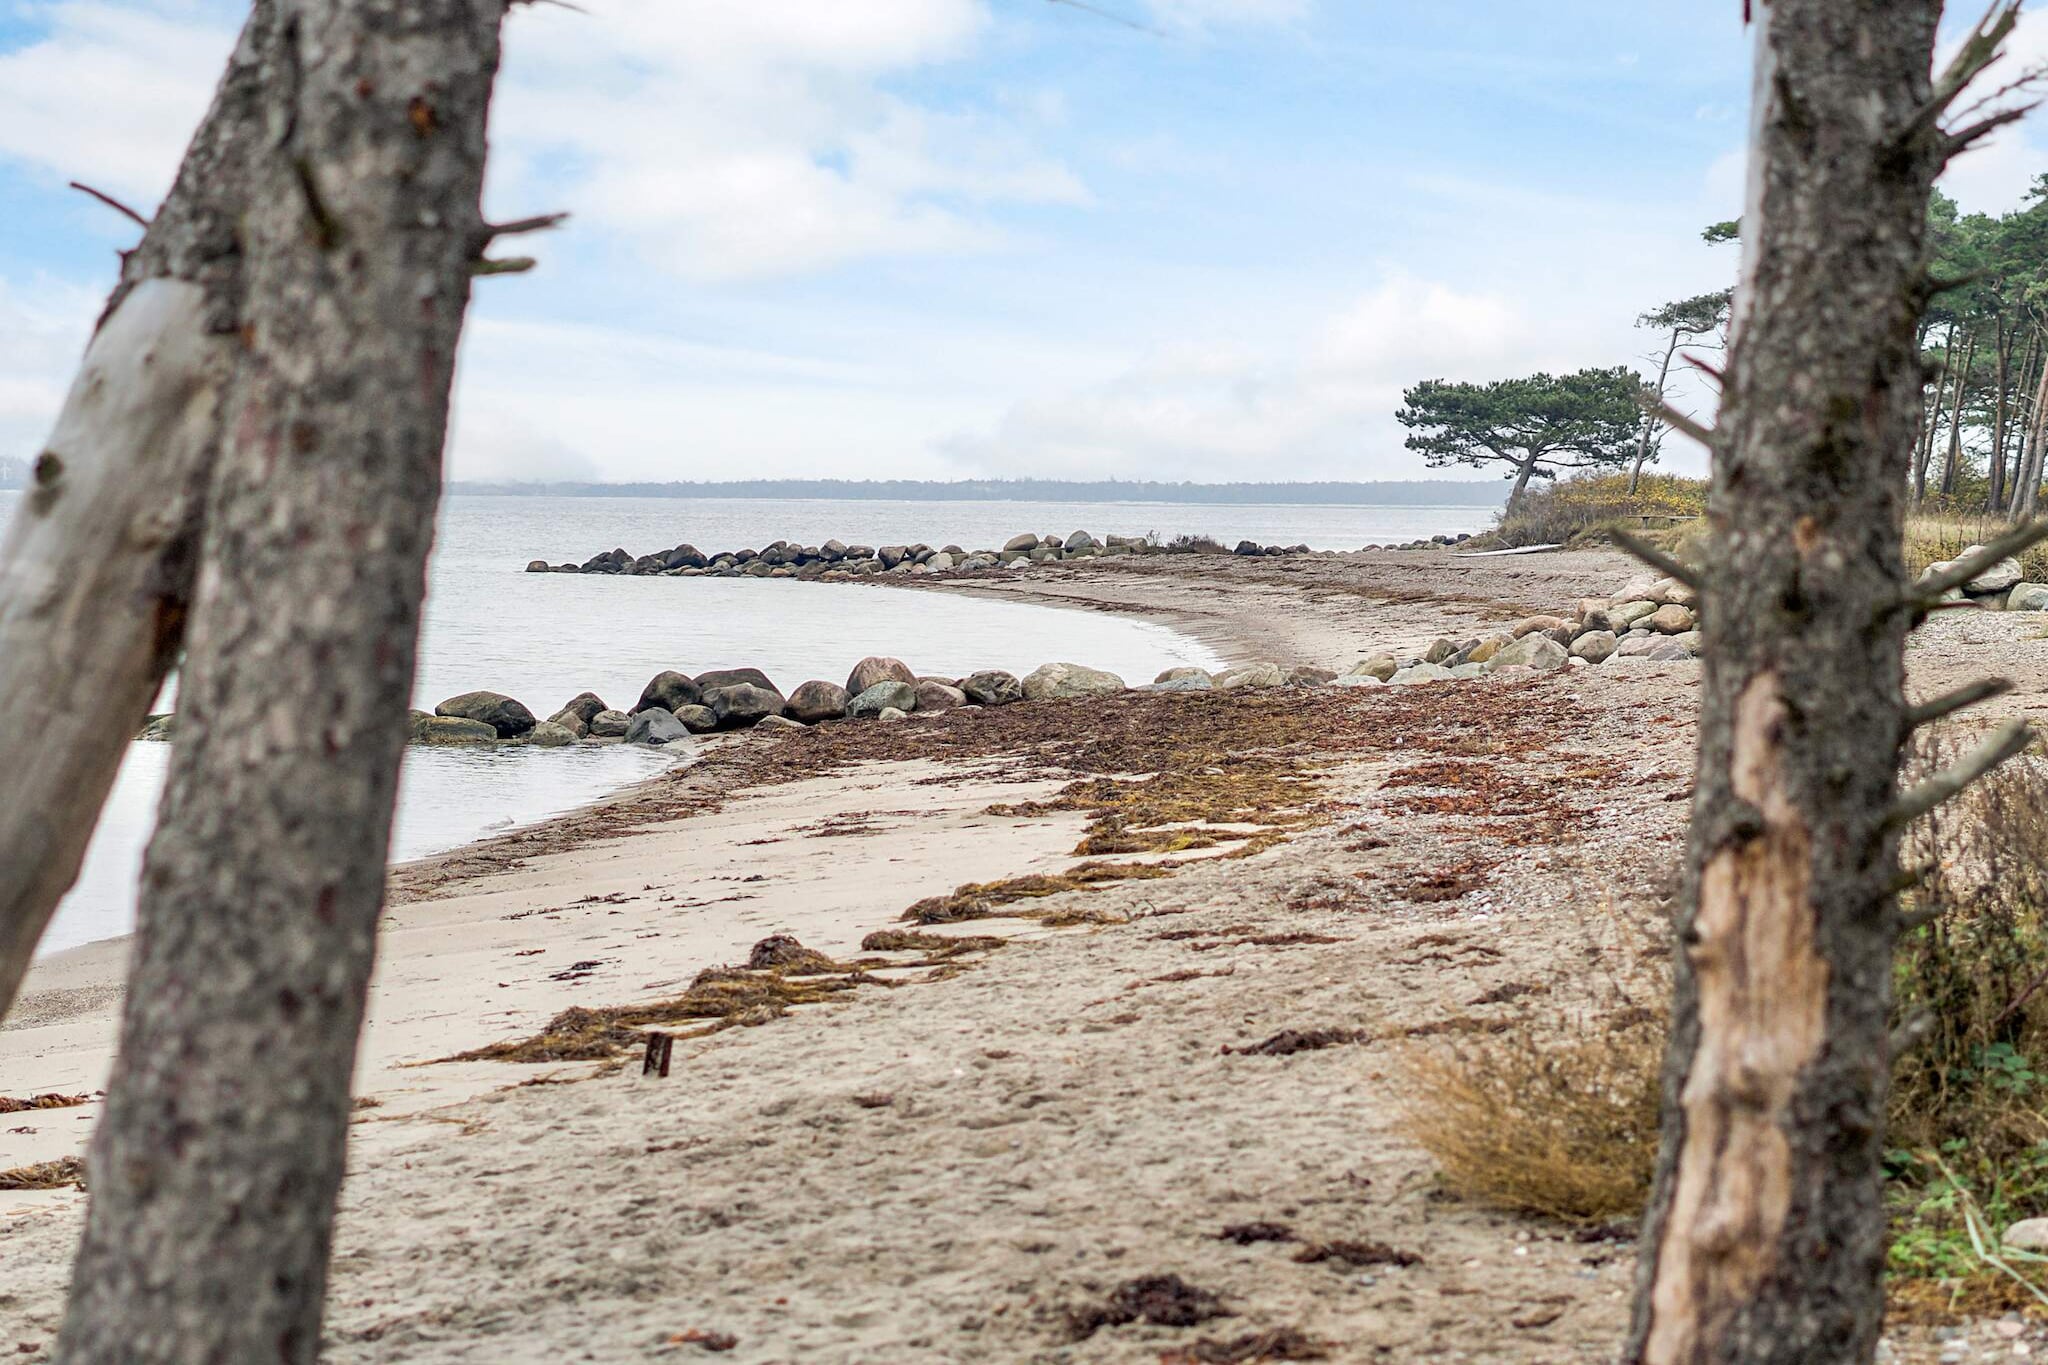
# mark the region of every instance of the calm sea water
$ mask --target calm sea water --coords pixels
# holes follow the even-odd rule
[[[1203,644],[1155,624],[1037,606],[790,580],[629,578],[524,574],[529,559],[580,560],[617,545],[640,554],[688,541],[707,551],[756,547],[773,540],[998,545],[1020,531],[1187,535],[1340,548],[1479,528],[1490,518],[1484,509],[625,499],[551,499],[475,496],[446,502],[431,572],[416,703],[425,709],[456,693],[485,687],[518,697],[543,716],[586,688],[624,707],[656,671],[756,666],[787,690],[812,677],[840,680],[866,654],[898,655],[920,673],[955,675],[993,666],[1022,673],[1051,660],[1072,660],[1141,680],[1178,663],[1214,666],[1221,661]],[[657,752],[616,747],[562,750],[408,750],[394,840],[397,859],[422,856],[583,805],[672,761]],[[134,885],[171,751],[165,744],[133,744],[75,887],[42,946],[46,953],[127,932],[132,924]],[[11,515],[20,494],[0,491],[0,524]]]

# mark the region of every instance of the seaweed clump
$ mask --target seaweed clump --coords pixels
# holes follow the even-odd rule
[[[1283,1327],[1242,1335],[1226,1340],[1202,1338],[1182,1349],[1167,1352],[1160,1357],[1161,1365],[1252,1365],[1256,1362],[1277,1361],[1316,1361],[1329,1359],[1330,1347],[1294,1327]]]
[[[682,996],[643,1004],[601,1008],[571,1007],[555,1015],[538,1035],[492,1044],[443,1059],[449,1061],[495,1060],[538,1063],[613,1059],[645,1040],[643,1028],[697,1022],[703,1026],[675,1036],[694,1038],[735,1026],[756,1026],[782,1016],[791,1006],[832,1001],[863,985],[884,984],[861,968],[865,964],[844,964],[805,947],[791,935],[776,934],[755,944],[746,967],[712,967],[699,972]]]
[[[1086,1340],[1103,1327],[1121,1326],[1141,1321],[1151,1325],[1167,1327],[1191,1327],[1213,1319],[1233,1315],[1213,1292],[1195,1286],[1172,1274],[1139,1277],[1119,1284],[1102,1303],[1068,1311],[1068,1324],[1075,1341]]]
[[[1058,874],[1032,874],[995,882],[964,884],[948,895],[924,898],[905,911],[902,919],[921,924],[942,924],[989,917],[1002,907],[1022,901],[1046,898],[1072,891],[1091,891],[1115,882],[1171,877],[1176,864],[1116,863],[1090,861]],[[1094,917],[1079,910],[1032,915],[1054,925],[1087,922]]]
[[[72,1156],[0,1171],[0,1190],[14,1191],[51,1190],[68,1187],[85,1188],[86,1172],[83,1158]]]
[[[90,1103],[91,1096],[83,1094],[70,1095],[51,1092],[19,1098],[0,1095],[0,1114],[46,1110],[80,1106]]]

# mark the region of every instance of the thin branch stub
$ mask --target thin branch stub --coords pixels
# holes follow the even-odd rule
[[[2033,743],[2034,734],[2026,722],[2015,719],[2000,723],[1982,744],[1949,767],[1900,794],[1886,822],[1894,827],[1902,826],[1926,814],[1957,795],[2001,764],[2021,753]]]
[[[151,221],[129,206],[108,194],[82,182],[76,180],[67,182],[69,188],[76,190],[93,198],[127,217],[146,230],[151,226]]]
[[[1688,415],[1680,412],[1662,400],[1654,398],[1644,405],[1652,416],[1673,429],[1709,447],[1713,445],[1715,434],[1712,430]]]
[[[1908,731],[1946,717],[1966,708],[2011,692],[2015,685],[2010,679],[1991,678],[1977,681],[1907,708],[1905,714],[1905,726]]]
[[[1620,549],[1667,576],[1697,591],[1700,587],[1699,573],[1679,560],[1628,532],[1617,529],[1610,531],[1610,539]]]
[[[1901,933],[1909,932],[1934,922],[1945,913],[1945,907],[1930,906],[1903,913],[1898,916],[1898,926]]]
[[[481,234],[485,242],[504,236],[549,230],[557,227],[572,216],[567,212],[557,212],[499,223],[485,223]]]
[[[482,258],[472,263],[471,272],[472,276],[484,276],[525,273],[534,269],[538,263],[534,257],[515,257],[499,259]]]

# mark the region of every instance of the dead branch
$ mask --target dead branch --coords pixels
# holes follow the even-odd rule
[[[1956,796],[2001,764],[2021,753],[2033,743],[2034,734],[2026,722],[2015,719],[2004,722],[1994,729],[1982,744],[1952,765],[1900,794],[1886,821],[1894,827],[1909,823]]]
[[[131,207],[108,194],[82,182],[70,180],[68,187],[86,194],[127,217],[146,230],[150,225],[150,221]]]
[[[1714,441],[1714,432],[1688,415],[1680,412],[1664,401],[1652,391],[1646,391],[1644,401],[1645,410],[1668,426],[1710,448]]]
[[[483,258],[471,263],[472,276],[484,276],[525,273],[535,269],[538,261],[530,256],[498,259]]]
[[[500,237],[554,229],[572,216],[567,212],[557,212],[494,224],[488,223],[484,225],[479,249]]]
[[[1616,529],[1609,533],[1614,544],[1628,554],[1669,577],[1698,591],[1700,585],[1698,572],[1681,561],[1630,533]]]
[[[2010,679],[1990,678],[1971,683],[1907,708],[1904,718],[1904,727],[1907,732],[1953,714],[1969,707],[2011,692],[2015,685]]]
[[[2004,44],[2018,24],[2022,0],[1992,0],[1990,7],[1961,45],[1948,66],[1935,81],[1929,99],[1916,110],[1898,136],[1899,145],[1909,145],[1935,126],[1980,74],[2002,58]]]

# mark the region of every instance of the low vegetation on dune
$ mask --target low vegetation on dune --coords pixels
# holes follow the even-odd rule
[[[1490,537],[1503,547],[1545,544],[1577,545],[1602,540],[1611,530],[1670,532],[1705,514],[1707,481],[1666,474],[1643,474],[1632,493],[1626,472],[1578,476],[1530,488],[1510,507],[1504,510]]]
[[[1981,514],[1952,514],[1929,510],[1908,519],[1905,530],[1905,555],[1908,571],[1917,576],[1931,564],[1955,560],[1968,548],[1987,544],[2012,529],[2005,517]],[[2016,555],[2026,581],[2048,581],[2048,545],[2035,544]]]
[[[2016,1221],[2048,1215],[2048,760],[2036,757],[2001,768],[1962,800],[1915,824],[1903,861],[1929,871],[1902,900],[1909,924],[1896,957],[1893,1062],[1886,1163],[1893,1315],[1936,1320],[2010,1309],[2048,1312],[2048,1268],[2025,1252],[1999,1251],[2002,1233]],[[1447,1190],[1496,1207],[1582,1225],[1636,1217],[1648,1195],[1655,1157],[1670,965],[1660,924],[1607,917],[1619,932],[1588,937],[1587,963],[1541,999],[1574,1000],[1573,1007],[1529,1008],[1500,1032],[1416,1044],[1403,1063],[1411,1082],[1404,1128],[1438,1163]],[[1915,757],[1915,767],[1931,771],[1953,757],[1954,743],[1937,740]]]

